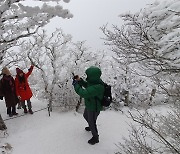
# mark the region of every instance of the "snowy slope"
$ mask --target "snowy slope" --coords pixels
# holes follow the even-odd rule
[[[0,146],[8,142],[13,148],[10,152],[12,154],[93,154],[111,154],[117,151],[117,147],[116,144],[122,140],[122,136],[128,136],[128,126],[127,122],[131,121],[125,115],[120,112],[108,111],[102,111],[99,117],[97,122],[99,131],[100,139],[100,143],[94,145],[90,145],[86,142],[91,138],[91,133],[85,131],[84,128],[87,124],[83,118],[81,113],[73,112],[75,111],[61,113],[53,112],[49,118],[47,110],[41,110],[43,111],[36,112],[32,115],[28,114],[24,116],[9,120],[6,120],[5,122],[8,128],[8,137],[4,138],[0,138]],[[35,99],[32,99],[33,111],[38,110],[47,106],[45,105],[47,104]],[[3,119],[7,119],[6,110],[4,102],[0,100],[0,112],[3,118]],[[23,114],[23,110],[16,110],[20,115]],[[0,152],[4,149],[0,148]]]

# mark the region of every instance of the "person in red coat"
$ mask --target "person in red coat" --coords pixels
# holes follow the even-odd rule
[[[22,108],[24,109],[24,113],[30,112],[28,113],[33,114],[32,107],[30,99],[32,96],[33,95],[30,87],[28,83],[28,78],[32,72],[33,71],[33,67],[34,67],[32,64],[30,68],[29,68],[27,73],[24,73],[21,69],[17,68],[16,67],[16,72],[17,74],[15,79],[16,91],[17,96],[19,99],[21,103]],[[26,100],[27,102],[28,112],[25,104],[25,103]]]
[[[4,67],[2,70],[2,74],[3,76],[1,80],[0,81],[0,95],[2,96],[2,100],[4,96],[5,100],[5,101],[7,109],[7,113],[9,116],[10,117],[14,116],[12,115],[16,115],[19,113],[16,113],[16,106],[19,100],[18,99],[16,95],[15,86],[15,82],[13,77],[12,77],[10,72],[7,67]]]

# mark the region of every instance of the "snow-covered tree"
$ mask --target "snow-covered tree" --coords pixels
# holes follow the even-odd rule
[[[173,0],[169,1],[159,2],[158,1],[151,5],[147,8],[135,14],[126,13],[119,16],[124,20],[125,24],[119,28],[118,26],[113,26],[113,30],[110,30],[105,26],[101,28],[106,37],[106,45],[112,46],[112,51],[117,54],[120,61],[124,61],[124,59],[127,59],[129,63],[135,63],[137,67],[133,69],[138,71],[138,73],[144,76],[151,78],[156,84],[157,88],[161,88],[161,92],[176,99],[176,101],[180,97],[179,93],[180,81],[180,56],[179,52],[180,46],[180,7],[178,7],[180,4],[180,0]]]
[[[74,108],[79,100],[78,95],[76,95],[73,88],[72,83],[73,74],[78,75],[84,78],[84,74],[85,69],[92,65],[97,65],[101,63],[101,58],[102,58],[101,54],[97,54],[97,53],[89,50],[86,46],[84,41],[74,43],[70,40],[72,39],[71,35],[64,34],[61,29],[58,29],[49,36],[48,36],[45,30],[41,31],[32,36],[30,40],[25,42],[22,44],[19,52],[11,52],[11,56],[8,56],[6,60],[7,62],[15,60],[16,64],[12,62],[13,65],[18,65],[22,68],[26,68],[30,63],[30,62],[34,63],[36,68],[33,72],[32,81],[34,89],[34,92],[37,97],[41,99],[46,99],[50,104],[54,104],[55,106],[68,107]]]
[[[128,60],[129,64],[128,66],[135,66],[134,69],[140,75],[154,81],[159,91],[164,92],[156,96],[156,89],[152,90],[151,95],[151,100],[154,95],[157,102],[160,97],[165,101],[166,97],[162,94],[166,93],[166,96],[172,96],[168,98],[173,98],[170,102],[174,104],[166,114],[162,115],[157,114],[152,111],[146,110],[143,114],[140,110],[137,115],[130,113],[131,117],[137,124],[132,126],[129,137],[124,138],[125,142],[119,144],[120,151],[116,154],[137,154],[141,153],[148,154],[152,153],[153,154],[160,153],[171,154],[180,153],[179,144],[180,137],[179,132],[179,115],[180,111],[179,104],[180,69],[180,56],[179,52],[180,46],[180,7],[179,9],[180,1],[178,0],[172,0],[170,1],[158,2],[158,1],[141,11],[135,14],[128,13],[121,15],[121,16],[125,23],[121,28],[114,26],[114,31],[108,29],[105,25],[102,30],[106,37],[106,44],[112,47],[112,51],[118,56],[118,60],[122,62]]]
[[[60,5],[56,4],[62,0],[33,0],[29,1],[19,0],[1,0],[0,3],[0,63],[2,63],[4,55],[5,55],[6,51],[17,44],[20,44],[20,39],[23,38],[28,37],[31,35],[36,33],[39,27],[42,27],[51,21],[49,20],[56,16],[58,17],[65,18],[72,18],[72,14],[66,9],[65,9]],[[65,3],[69,2],[69,0],[64,0]],[[32,4],[36,4],[37,5],[32,5]],[[52,3],[47,3],[50,2]]]

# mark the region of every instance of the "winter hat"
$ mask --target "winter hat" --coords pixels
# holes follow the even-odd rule
[[[6,67],[5,66],[2,70],[2,74],[8,75],[12,75],[11,74],[8,68]]]
[[[17,68],[16,67],[16,72],[18,75],[22,73],[24,73],[21,69]]]

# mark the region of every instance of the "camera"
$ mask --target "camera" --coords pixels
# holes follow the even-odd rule
[[[78,77],[80,76],[76,75],[72,78],[75,80],[79,78]]]

